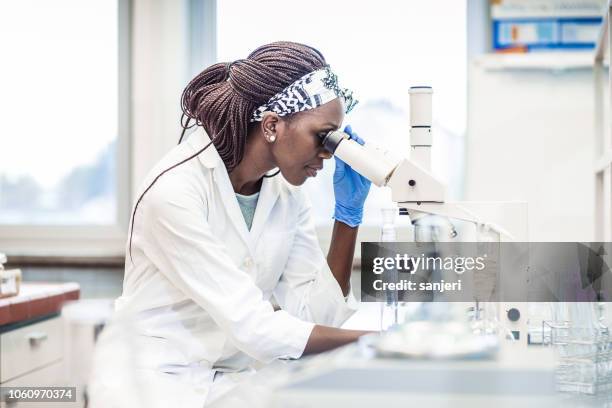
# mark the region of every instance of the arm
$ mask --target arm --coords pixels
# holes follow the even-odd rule
[[[350,343],[357,340],[360,336],[371,333],[370,331],[349,330],[317,325],[313,329],[307,343],[304,351],[304,355],[312,354],[330,350]]]
[[[296,233],[290,256],[274,293],[275,297],[282,309],[305,320],[316,323],[309,337],[304,350],[304,354],[320,353],[356,341],[359,336],[369,333],[364,331],[348,330],[332,327],[341,325],[356,309],[356,302],[352,297],[347,301],[336,278],[324,256],[317,239],[312,214],[312,208],[307,196],[302,191],[298,198],[301,209],[296,226]],[[351,252],[342,258],[345,262],[335,271],[342,270],[347,283],[347,293],[356,233],[353,235]],[[358,230],[340,222],[335,223],[342,236],[344,230],[351,232]],[[344,250],[340,244],[347,241],[340,237],[338,243],[333,246],[341,252]]]
[[[363,207],[371,185],[370,181],[363,177],[340,159],[335,157],[336,166],[333,179],[335,200],[336,199],[334,215],[335,221],[327,261],[335,278],[340,286],[345,297],[350,291],[350,279],[358,229],[363,217]],[[348,126],[344,130],[351,138],[363,145],[364,141]]]
[[[185,173],[177,171],[161,179],[144,199],[140,208],[141,214],[134,227],[143,230],[141,242],[145,254],[163,275],[188,298],[192,300],[209,313],[212,318],[238,349],[261,361],[270,361],[276,358],[297,358],[301,356],[315,324],[298,319],[283,310],[275,312],[251,277],[234,263],[225,244],[213,232],[206,220],[207,206],[196,184]]]
[[[295,226],[295,232],[288,258],[279,281],[274,290],[274,296],[281,309],[304,320],[323,326],[337,327],[343,324],[354,312],[357,308],[357,303],[352,295],[347,300],[327,261],[318,241],[312,211],[312,205],[308,197],[302,190],[298,190],[294,196],[295,202],[292,206],[300,210],[296,221],[291,224]],[[349,278],[350,268],[344,268],[345,274]],[[352,258],[347,260],[347,265],[351,262]]]
[[[331,270],[334,277],[338,282],[344,296],[348,295],[350,287],[350,280],[356,242],[358,227],[351,227],[342,222],[336,220],[334,224],[330,246],[327,257],[327,262]]]

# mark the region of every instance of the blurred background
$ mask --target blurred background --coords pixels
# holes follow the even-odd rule
[[[260,44],[278,40],[302,41],[321,50],[344,84],[356,91],[361,103],[346,120],[363,138],[409,153],[408,87],[426,84],[434,87],[434,121],[433,172],[448,184],[448,200],[527,202],[530,241],[589,241],[610,236],[610,168],[606,154],[610,141],[596,132],[609,128],[596,120],[595,111],[608,113],[607,62],[603,63],[599,89],[595,84],[595,50],[602,23],[604,1],[520,0],[494,1],[479,0],[377,1],[334,2],[314,0],[307,7],[295,2],[272,1],[262,4],[237,0],[117,0],[27,0],[0,4],[0,37],[5,63],[0,66],[0,108],[4,116],[0,126],[0,251],[9,255],[9,264],[25,267],[26,278],[67,279],[98,282],[90,294],[117,295],[121,275],[97,273],[70,275],[73,271],[28,270],[28,266],[82,265],[121,270],[129,217],[135,190],[151,166],[179,140],[180,92],[193,76],[212,63],[243,58]],[[319,176],[305,184],[312,198],[322,248],[327,247],[333,209],[332,160]],[[381,208],[389,204],[389,191],[375,187],[368,198],[360,240],[377,240]]]

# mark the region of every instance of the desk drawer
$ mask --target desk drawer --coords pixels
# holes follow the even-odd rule
[[[62,358],[63,326],[59,316],[0,334],[0,384],[58,360]]]
[[[47,387],[70,386],[65,383],[64,378],[64,371],[63,360],[44,367],[40,369],[24,375],[16,379],[3,384],[2,387]],[[76,394],[77,402],[24,402],[22,401],[0,402],[0,408],[42,408],[46,407],[61,408],[84,408],[84,403],[83,398],[80,394],[84,391],[79,387]]]

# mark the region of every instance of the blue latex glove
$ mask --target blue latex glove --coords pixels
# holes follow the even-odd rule
[[[333,180],[334,185],[335,205],[334,218],[346,224],[351,227],[356,227],[362,222],[363,214],[363,207],[371,186],[371,182],[353,169],[339,158],[335,156],[335,161],[336,165]],[[344,132],[348,134],[351,138],[363,146],[364,142],[355,132],[354,134],[350,125],[345,127]]]

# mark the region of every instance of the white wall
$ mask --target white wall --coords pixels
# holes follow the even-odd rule
[[[489,69],[483,62],[491,56],[475,58],[469,66],[468,101],[468,130],[466,140],[466,167],[464,200],[509,201],[516,200],[528,202],[528,227],[530,241],[590,241],[594,239],[594,184],[592,168],[594,153],[594,103],[592,70],[587,68],[558,71],[535,69]]]

